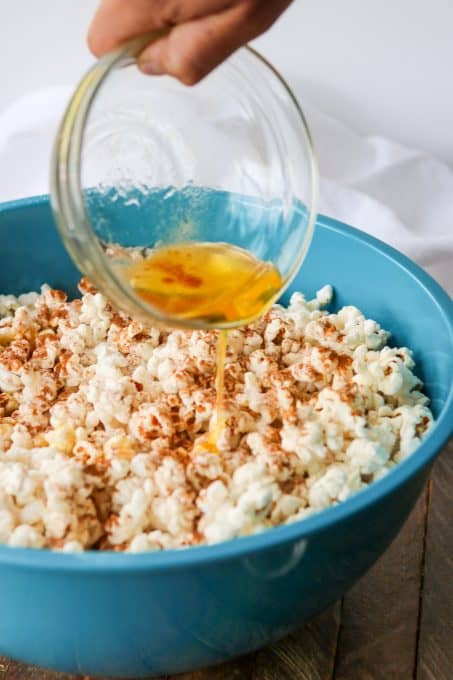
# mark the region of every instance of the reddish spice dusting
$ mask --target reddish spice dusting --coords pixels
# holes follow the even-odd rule
[[[201,278],[185,271],[182,265],[178,264],[160,262],[153,265],[158,269],[169,275],[169,277],[163,278],[164,282],[169,282],[172,276],[177,282],[192,288],[197,288],[201,286],[203,282]]]
[[[341,369],[347,369],[351,367],[352,363],[352,357],[349,356],[345,354],[339,354],[337,355],[338,363],[338,368]]]
[[[83,277],[80,281],[78,285],[78,287],[81,293],[85,294],[87,293],[91,294],[95,294],[98,292],[97,291],[93,284],[85,277]]]
[[[327,336],[337,332],[337,330],[336,328],[330,321],[326,320],[323,325],[324,325],[325,336],[326,335]]]

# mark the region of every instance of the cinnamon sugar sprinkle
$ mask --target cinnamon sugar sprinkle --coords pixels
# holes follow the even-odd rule
[[[216,333],[212,332],[165,331],[133,320],[115,309],[86,281],[81,282],[82,299],[67,301],[64,293],[44,286],[40,294],[0,297],[0,541],[12,546],[43,547],[67,551],[93,549],[137,552],[218,542],[298,520],[343,500],[389,472],[393,466],[414,451],[433,421],[409,350],[387,347],[388,334],[351,305],[334,314],[322,310],[333,294],[328,285],[309,302],[300,294],[293,295],[288,309],[275,305],[259,322],[230,334],[225,371],[226,427],[218,441],[219,456],[195,446],[208,429],[215,410]]]

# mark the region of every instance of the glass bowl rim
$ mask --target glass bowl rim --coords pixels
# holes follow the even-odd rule
[[[167,31],[159,31],[132,40],[102,57],[86,72],[73,94],[66,109],[55,140],[51,161],[50,188],[51,205],[59,233],[67,250],[76,264],[98,289],[116,302],[131,316],[162,325],[195,330],[206,330],[214,327],[196,320],[169,317],[140,299],[111,266],[90,223],[83,198],[81,183],[81,160],[85,125],[98,92],[113,69],[136,64],[136,56],[150,43]],[[311,197],[309,202],[306,235],[301,248],[272,303],[283,294],[297,273],[305,257],[313,236],[316,220],[319,189],[318,166],[312,137],[303,111],[291,88],[277,69],[262,55],[248,44],[236,52],[238,55],[243,50],[254,57],[254,63],[269,71],[290,99],[303,132],[310,172]],[[252,322],[254,318],[240,322],[218,323],[215,328],[228,330]],[[78,239],[73,239],[77,232]],[[89,258],[85,257],[89,250]]]

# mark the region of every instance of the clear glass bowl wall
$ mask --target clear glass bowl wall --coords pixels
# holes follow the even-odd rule
[[[52,203],[61,235],[76,264],[98,288],[129,313],[171,324],[174,320],[162,317],[157,310],[137,297],[106,256],[106,244],[145,248],[191,240],[228,242],[249,250],[258,258],[273,262],[281,273],[285,288],[298,270],[310,242],[316,213],[317,173],[311,139],[303,114],[291,91],[271,65],[249,47],[240,50],[195,87],[190,88],[169,77],[146,77],[137,70],[130,46],[101,60],[82,80],[66,112],[56,143],[52,171]],[[185,325],[198,326],[193,319]]]

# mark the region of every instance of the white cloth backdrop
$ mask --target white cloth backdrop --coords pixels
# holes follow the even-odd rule
[[[453,296],[453,170],[443,163],[414,149],[410,149],[383,137],[362,137],[335,120],[303,103],[317,148],[321,177],[321,193],[319,211],[357,227],[391,244],[418,262]],[[35,92],[18,100],[0,114],[0,201],[4,201],[48,192],[48,175],[51,149],[56,129],[70,93],[71,88],[55,88]]]

